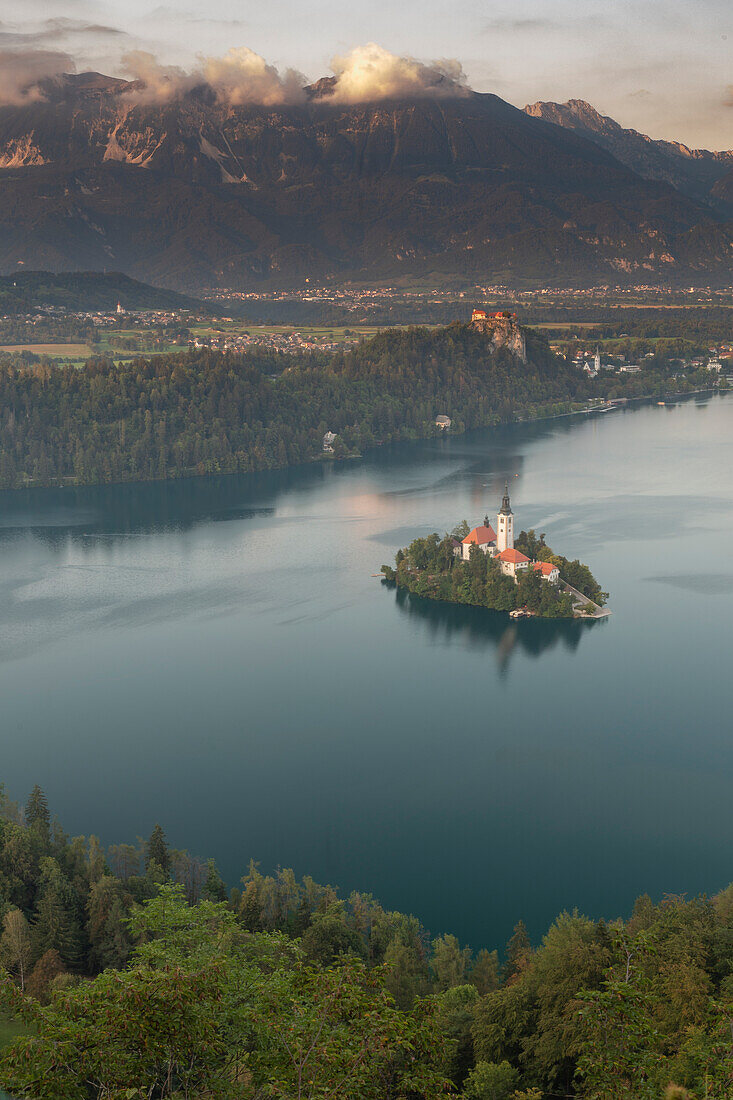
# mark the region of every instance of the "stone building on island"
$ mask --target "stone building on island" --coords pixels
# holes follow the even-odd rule
[[[514,518],[510,502],[507,482],[500,509],[497,515],[495,531],[486,515],[484,524],[473,528],[463,540],[454,547],[454,555],[465,561],[470,559],[471,550],[474,545],[482,552],[498,560],[502,572],[517,580],[520,573],[531,568],[540,573],[541,578],[549,583],[557,584],[559,580],[559,571],[552,563],[540,562],[533,562],[525,555],[514,547]]]

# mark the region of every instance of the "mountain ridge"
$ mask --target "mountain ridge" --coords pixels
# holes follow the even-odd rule
[[[634,171],[646,178],[666,181],[679,190],[693,198],[707,202],[727,215],[733,214],[733,207],[726,209],[724,196],[716,192],[716,185],[733,171],[733,150],[714,151],[691,148],[683,143],[653,138],[632,128],[624,127],[609,116],[604,115],[586,101],[572,98],[564,103],[540,101],[526,106],[524,110],[529,116],[543,119],[592,140]]]
[[[730,279],[732,233],[717,211],[660,180],[645,180],[596,142],[545,119],[533,117],[491,94],[353,105],[331,103],[325,84],[302,105],[266,108],[222,106],[204,86],[163,107],[136,102],[137,86],[92,73],[55,82],[46,99],[0,110],[0,272],[12,273],[20,264],[52,270],[115,268],[142,280],[195,294],[205,287],[253,288],[335,278],[389,281],[430,277],[519,284]]]

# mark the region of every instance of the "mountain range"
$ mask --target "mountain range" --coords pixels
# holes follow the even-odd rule
[[[170,288],[195,293],[206,287],[261,288],[332,279],[400,283],[507,283],[512,285],[668,282],[729,284],[733,251],[731,154],[701,154],[645,138],[577,105],[536,104],[523,111],[488,93],[349,106],[331,103],[328,79],[311,87],[306,104],[273,108],[222,105],[205,86],[163,105],[145,104],[135,85],[94,73],[49,81],[43,99],[0,108],[0,274],[33,267],[52,271],[113,269]]]
[[[665,181],[692,198],[704,201],[724,216],[730,217],[733,213],[733,150],[717,152],[701,149],[692,149],[681,143],[653,139],[633,129],[625,128],[584,101],[574,99],[564,103],[540,102],[524,107],[526,113],[564,127],[598,144],[633,171],[647,179]]]

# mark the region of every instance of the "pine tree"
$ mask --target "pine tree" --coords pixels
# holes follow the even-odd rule
[[[226,901],[227,897],[226,886],[219,872],[213,859],[207,860],[207,874],[203,892],[204,898],[216,902],[221,902]]]
[[[506,961],[502,971],[502,979],[505,984],[510,984],[523,971],[532,952],[530,939],[524,922],[520,920],[515,927],[513,934],[507,944],[506,951]]]
[[[78,900],[71,885],[63,876],[55,860],[48,858],[41,861],[42,883],[32,935],[34,955],[37,959],[50,950],[57,950],[67,968],[76,969],[81,963],[84,952],[84,937],[78,915]]]
[[[88,929],[90,944],[90,961],[94,967],[101,970],[107,967],[123,967],[130,953],[130,940],[125,923],[127,914],[120,895],[119,884],[112,876],[105,876],[91,886],[88,903],[89,918]]]
[[[50,814],[47,800],[42,788],[35,784],[26,804],[26,822],[30,828],[36,828],[46,840],[50,837]]]
[[[149,867],[151,863],[155,863],[166,874],[170,871],[171,859],[170,852],[167,843],[165,834],[160,824],[156,823],[147,844],[146,862],[146,866]]]

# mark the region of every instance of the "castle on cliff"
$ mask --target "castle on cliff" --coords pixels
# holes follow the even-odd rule
[[[523,362],[527,361],[525,336],[517,321],[517,314],[509,311],[501,311],[490,313],[482,309],[473,309],[471,317],[470,326],[479,331],[489,338],[494,348],[506,347],[510,350]]]

